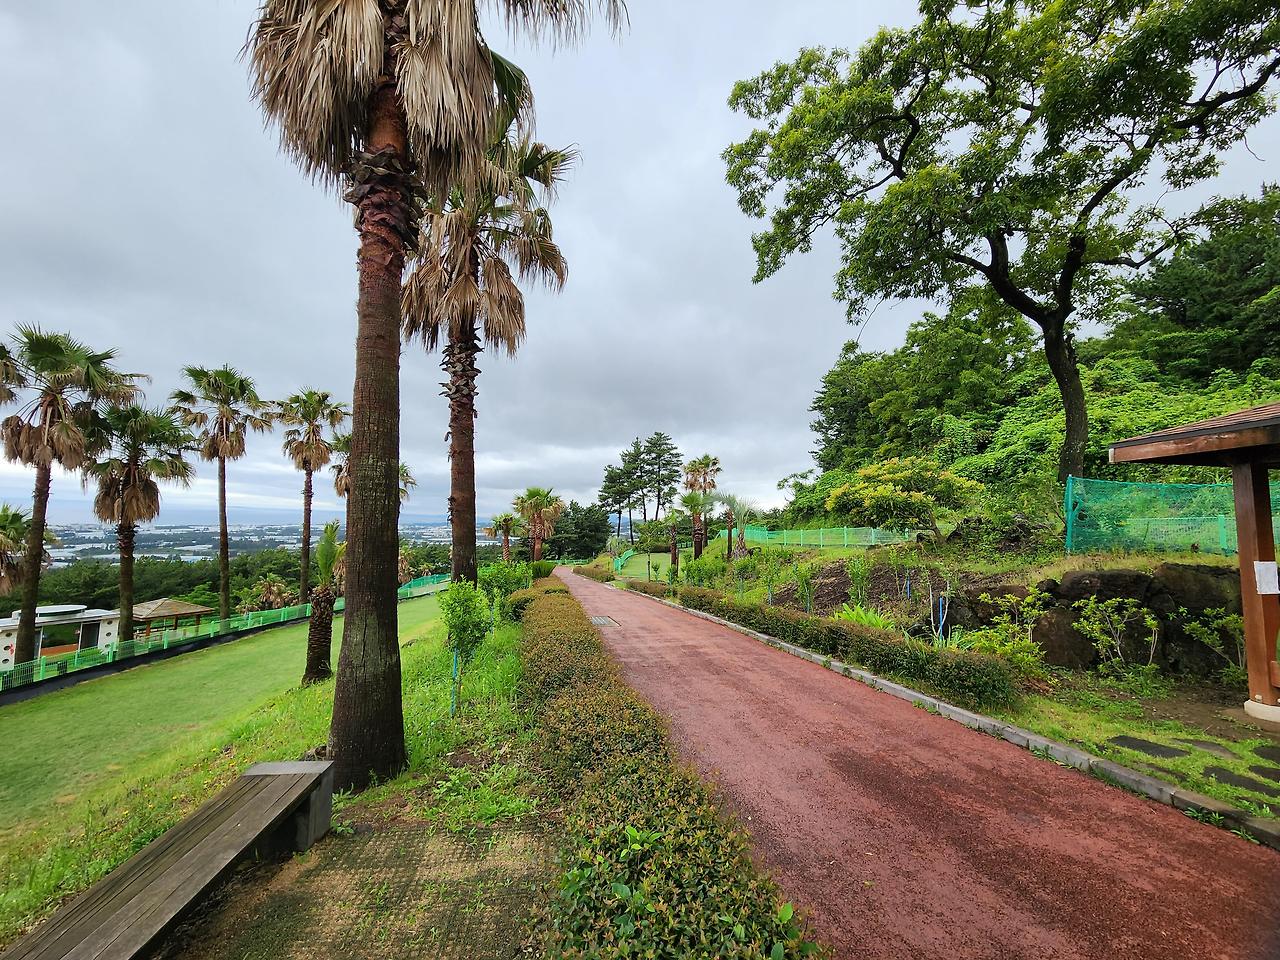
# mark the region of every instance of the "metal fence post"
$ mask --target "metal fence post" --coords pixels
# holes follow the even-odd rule
[[[1064,512],[1066,520],[1065,545],[1065,551],[1068,555],[1072,553],[1074,540],[1074,517],[1072,508],[1074,485],[1074,477],[1069,475],[1066,482],[1064,505]]]

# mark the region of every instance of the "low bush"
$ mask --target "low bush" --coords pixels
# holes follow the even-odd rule
[[[662,719],[621,680],[587,615],[571,597],[535,590],[525,610],[521,688],[539,723],[539,753],[543,766],[567,802],[565,844],[561,860],[566,870],[548,907],[546,955],[564,958],[607,960],[626,957],[675,957],[800,958],[816,952],[791,905],[783,902],[775,885],[755,870],[745,836],[721,811],[695,773],[675,766]]]
[[[665,582],[633,579],[622,581],[626,588],[652,596],[663,598],[667,597],[672,591],[671,586]]]
[[[685,587],[678,595],[682,605],[706,612],[783,641],[860,666],[872,672],[927,686],[948,700],[965,707],[997,709],[1011,705],[1018,697],[1018,668],[996,656],[965,650],[939,650],[932,645],[851,621],[820,618],[784,608],[733,600],[716,592]]]
[[[530,569],[532,578],[536,581],[550,577],[553,573],[557,564],[552,560],[540,560],[531,562]]]
[[[575,567],[575,571],[578,575],[601,582],[609,582],[615,579],[612,570],[604,567],[590,565]]]
[[[536,597],[541,595],[543,591],[532,588],[527,588],[511,593],[503,602],[503,615],[508,619],[518,622],[522,620],[524,612]]]

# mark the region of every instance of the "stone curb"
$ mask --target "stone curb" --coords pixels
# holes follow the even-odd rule
[[[1072,767],[1140,795],[1182,811],[1196,811],[1219,816],[1233,829],[1242,829],[1268,847],[1280,851],[1280,821],[1253,816],[1220,800],[1182,788],[1071,746],[1065,745],[1005,722],[966,710],[834,659],[750,629],[703,611],[688,608],[671,601],[607,583],[607,587],[658,602],[704,620],[721,625],[777,649],[815,664],[974,729],[1006,741],[1059,764]]]

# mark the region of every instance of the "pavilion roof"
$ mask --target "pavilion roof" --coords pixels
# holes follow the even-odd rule
[[[144,621],[210,614],[214,612],[212,608],[179,600],[163,598],[135,605],[133,613],[135,621]]]
[[[1229,466],[1239,463],[1258,463],[1269,466],[1280,466],[1280,403],[1274,403],[1167,429],[1117,442],[1110,447],[1110,459],[1112,463],[1139,462],[1213,466]]]

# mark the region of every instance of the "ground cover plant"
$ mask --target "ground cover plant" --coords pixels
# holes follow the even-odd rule
[[[297,759],[325,742],[334,688],[332,681],[296,688],[304,653],[305,627],[297,625],[64,691],[0,710],[0,724],[12,741],[39,745],[35,730],[62,742],[90,769],[100,753],[99,776],[64,805],[52,800],[38,806],[42,816],[6,830],[0,862],[0,944],[9,941],[62,897],[83,889],[153,840],[256,761]],[[502,757],[528,738],[526,723],[513,698],[519,667],[516,628],[505,625],[476,649],[462,681],[463,711],[449,720],[451,658],[435,597],[400,605],[408,759],[406,773],[355,798],[340,794],[335,805],[340,821],[352,806],[397,809],[408,805],[458,828],[519,815],[536,803],[535,789],[523,774],[513,776],[511,758],[473,765],[447,789],[434,789],[453,769],[449,753],[465,745],[478,754]],[[186,714],[176,738],[173,720],[187,687],[206,712]],[[251,692],[254,675],[266,671],[279,658],[277,682]],[[192,670],[218,670],[207,697],[196,688]],[[50,782],[41,790],[56,797],[70,788]],[[59,744],[49,743],[46,750],[56,758]],[[230,659],[225,667],[215,664],[218,654]],[[18,774],[5,769],[6,787]],[[79,727],[91,732],[83,737],[72,736]],[[103,729],[126,735],[102,737]],[[143,744],[134,750],[129,733]],[[139,709],[121,715],[136,700]],[[8,751],[0,762],[13,764]]]
[[[541,591],[524,613],[521,692],[539,722],[538,756],[567,804],[560,887],[548,906],[546,937],[549,956],[581,958],[707,956],[765,958],[801,957],[816,953],[791,905],[782,902],[776,887],[754,869],[745,836],[724,814],[696,775],[675,763],[661,718],[622,681],[582,608],[569,594]]]

